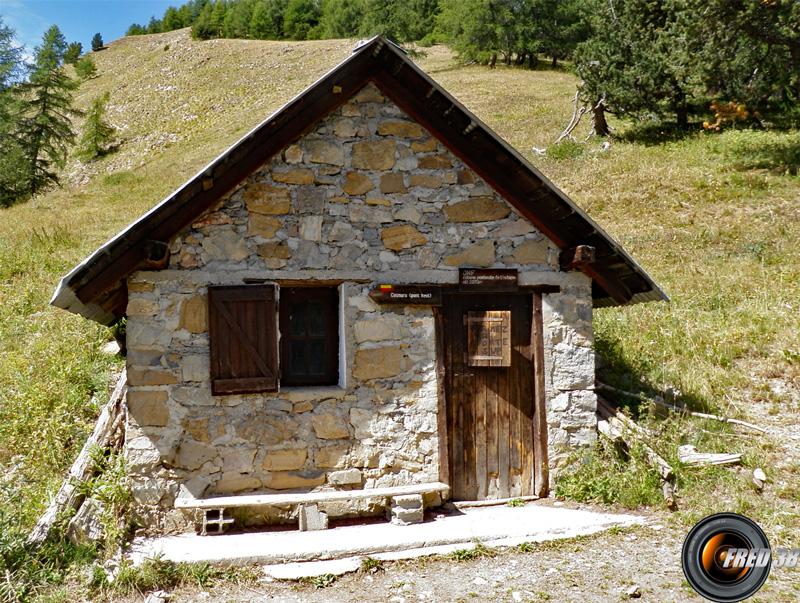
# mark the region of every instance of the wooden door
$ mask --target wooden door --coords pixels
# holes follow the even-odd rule
[[[454,294],[444,296],[441,327],[445,360],[445,386],[449,472],[452,498],[456,500],[481,500],[533,495],[535,466],[534,451],[534,393],[531,295],[501,293],[489,294]]]

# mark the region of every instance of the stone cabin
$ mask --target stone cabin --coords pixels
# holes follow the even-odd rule
[[[379,37],[360,45],[350,57],[270,117],[157,206],[104,245],[63,278],[51,303],[109,326],[127,316],[127,425],[125,447],[134,497],[150,529],[163,532],[185,529],[194,517],[175,509],[175,500],[237,494],[351,490],[436,482],[448,484],[451,499],[473,500],[546,495],[561,463],[574,448],[591,444],[596,434],[592,308],[667,299],[657,285],[617,243],[520,155],[421,70],[399,48]],[[245,519],[254,523],[290,517],[291,508],[250,508]],[[342,515],[377,511],[376,501],[330,505],[327,512]]]

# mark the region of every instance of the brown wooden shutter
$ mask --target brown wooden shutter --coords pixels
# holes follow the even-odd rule
[[[271,285],[244,285],[225,287],[209,287],[209,327],[212,394],[217,395],[276,391],[278,387],[278,363],[275,288]]]

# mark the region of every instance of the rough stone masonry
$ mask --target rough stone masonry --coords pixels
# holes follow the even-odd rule
[[[595,412],[591,282],[583,273],[557,271],[558,249],[430,134],[369,85],[267,164],[172,241],[170,266],[164,271],[136,271],[128,280],[127,334],[129,387],[126,450],[135,498],[147,527],[162,533],[185,529],[190,518],[171,508],[182,488],[193,496],[320,487],[376,487],[438,480],[437,391],[433,317],[430,307],[378,306],[366,295],[374,283],[456,283],[460,266],[519,268],[521,284],[557,284],[562,292],[544,296],[547,413],[551,467],[555,470],[573,448],[589,444],[595,437]],[[208,285],[242,283],[246,279],[341,279],[340,386],[291,389],[275,393],[213,396],[210,389],[206,299]],[[285,518],[290,510],[273,509],[246,516],[252,523]],[[334,515],[376,510],[349,506],[325,509]]]

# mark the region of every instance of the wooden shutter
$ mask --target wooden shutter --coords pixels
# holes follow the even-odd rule
[[[501,310],[503,311],[468,311],[464,318],[467,329],[467,366],[475,366],[506,367],[511,366],[511,311]]]
[[[212,394],[216,395],[278,391],[278,365],[275,288],[271,285],[245,285],[226,287],[209,287],[209,332]]]

